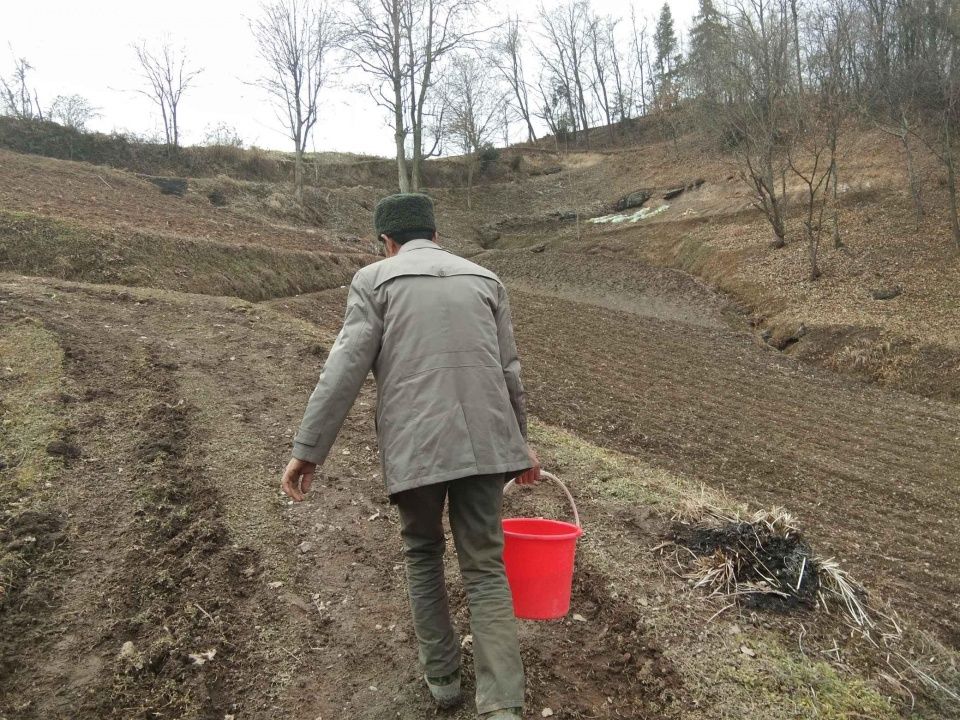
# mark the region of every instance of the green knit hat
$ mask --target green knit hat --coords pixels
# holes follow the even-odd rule
[[[431,235],[436,229],[434,214],[433,203],[427,195],[419,193],[400,193],[385,197],[379,201],[375,208],[374,215],[374,222],[377,237],[407,231],[421,230],[428,231]]]

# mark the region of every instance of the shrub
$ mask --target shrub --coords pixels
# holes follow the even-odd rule
[[[478,154],[479,166],[479,171],[481,175],[486,173],[496,164],[499,159],[500,154],[500,150],[490,143],[485,143],[480,149]]]

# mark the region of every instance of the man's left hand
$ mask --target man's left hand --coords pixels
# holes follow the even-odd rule
[[[303,501],[312,484],[317,464],[295,458],[292,458],[286,467],[281,482],[281,488],[284,493],[297,502]]]
[[[536,484],[540,479],[541,468],[539,459],[536,452],[532,448],[528,446],[528,450],[531,467],[515,478],[515,482],[520,485]]]

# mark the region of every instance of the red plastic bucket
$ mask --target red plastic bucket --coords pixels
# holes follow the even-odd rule
[[[556,483],[565,493],[573,509],[574,523],[540,518],[509,518],[502,521],[504,532],[504,561],[508,582],[512,593],[515,615],[519,618],[537,620],[557,619],[566,615],[569,610],[577,539],[583,534],[576,506],[572,496],[561,481],[549,473],[541,472],[541,477]]]

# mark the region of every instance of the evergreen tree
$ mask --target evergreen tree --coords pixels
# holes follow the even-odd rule
[[[699,0],[699,12],[694,18],[690,33],[690,43],[686,69],[694,94],[710,101],[719,101],[721,93],[721,70],[724,65],[724,61],[727,33],[722,17],[712,0]]]
[[[675,33],[673,19],[669,3],[665,2],[661,10],[654,35],[654,43],[657,56],[657,65],[661,78],[662,85],[668,84],[668,79],[674,68],[675,55],[677,50],[677,38]]]

